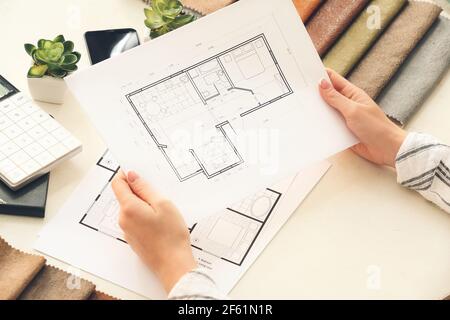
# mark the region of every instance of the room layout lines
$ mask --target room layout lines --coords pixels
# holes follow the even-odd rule
[[[237,134],[232,125],[232,119],[237,117],[245,121],[245,117],[293,93],[291,88],[264,34],[260,34],[209,58],[160,80],[125,95],[128,102],[143,126],[174,172],[179,181],[183,182],[198,175],[211,179],[244,163],[243,157],[236,145]]]
[[[271,189],[268,188],[227,209],[219,215],[212,216],[201,223],[194,225],[191,231],[191,245],[198,250],[204,251],[218,257],[223,260],[239,266],[243,263],[245,259],[270,216],[276,207],[282,194]]]
[[[120,167],[117,161],[113,158],[112,154],[108,151],[107,150],[97,162],[96,165],[112,172],[116,173],[119,169]]]
[[[89,209],[83,216],[79,223],[94,230],[100,232],[117,239],[117,240],[125,242],[122,230],[118,224],[119,212],[119,206],[109,182],[97,196]]]
[[[105,183],[101,190],[100,189],[94,200],[82,217],[79,223],[82,225],[99,232],[102,232],[119,240],[125,242],[123,238],[123,233],[118,224],[119,205],[111,187],[111,181],[118,171],[120,167],[109,151],[106,151],[96,164],[98,172],[96,171],[99,176],[105,176]]]
[[[189,229],[191,233],[191,244],[194,249],[204,252],[235,265],[242,265],[247,255],[277,206],[282,195],[281,193],[269,188],[267,188],[250,196],[217,214],[210,217],[196,224]],[[120,208],[111,187],[111,181],[118,171],[120,167],[108,151],[107,151],[96,164],[95,176],[105,181],[89,207],[79,222],[83,226],[104,234],[125,243],[123,232],[118,224],[119,212]]]

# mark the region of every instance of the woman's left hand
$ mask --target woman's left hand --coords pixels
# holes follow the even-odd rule
[[[119,224],[125,234],[125,239],[142,260],[156,275],[160,280],[168,293],[183,275],[195,268],[197,264],[191,249],[189,231],[178,209],[167,199],[161,195],[157,191],[134,172],[130,171],[126,177],[122,171],[112,180],[112,187],[120,206]]]

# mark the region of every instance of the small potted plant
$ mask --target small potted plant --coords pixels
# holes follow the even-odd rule
[[[77,64],[81,57],[80,53],[74,51],[74,43],[71,41],[66,41],[63,35],[59,35],[52,40],[40,39],[36,46],[28,43],[24,45],[26,52],[33,58],[32,65],[27,73],[29,90],[32,97],[36,100],[59,104],[63,103],[67,88],[63,78],[69,74],[77,70]]]
[[[152,0],[149,8],[145,8],[144,11],[146,17],[145,24],[150,30],[150,39],[153,39],[173,30],[185,25],[195,20],[198,15],[193,12],[183,8],[183,6],[179,0]]]

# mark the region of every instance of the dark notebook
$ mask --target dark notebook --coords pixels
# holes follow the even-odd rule
[[[0,181],[0,214],[6,214],[37,217],[45,217],[45,209],[47,197],[49,178],[50,174],[46,174],[18,190],[14,191]]]

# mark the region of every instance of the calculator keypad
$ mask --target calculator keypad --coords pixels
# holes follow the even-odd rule
[[[73,151],[81,147],[81,143],[56,121],[44,111],[32,103],[32,101],[25,95],[19,92],[8,99],[0,102],[0,176],[6,183],[14,185],[18,184],[26,180],[44,168],[60,160]]]

